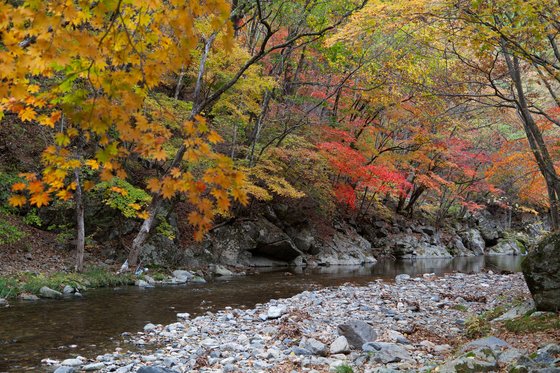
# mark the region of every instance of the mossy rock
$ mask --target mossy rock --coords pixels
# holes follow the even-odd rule
[[[524,276],[530,291],[535,301],[536,309],[540,311],[547,311],[556,312],[560,310],[560,233],[555,233],[547,236],[537,245],[536,249],[530,252],[522,263],[522,268]]]

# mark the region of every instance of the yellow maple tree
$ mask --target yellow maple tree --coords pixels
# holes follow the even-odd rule
[[[36,123],[53,129],[53,145],[46,148],[42,157],[43,169],[41,175],[26,175],[26,182],[15,185],[9,203],[19,207],[28,202],[38,207],[46,205],[54,198],[64,199],[81,198],[81,193],[92,189],[94,180],[108,181],[114,178],[127,179],[127,173],[122,161],[133,156],[156,162],[166,171],[158,177],[149,179],[147,187],[156,197],[171,198],[182,192],[204,218],[194,221],[199,237],[207,230],[214,214],[225,206],[223,193],[211,200],[213,208],[208,208],[208,202],[202,198],[201,182],[207,191],[227,189],[226,195],[239,200],[244,200],[239,183],[223,181],[229,178],[239,181],[239,176],[232,163],[213,151],[211,145],[222,140],[217,133],[210,131],[202,117],[192,118],[184,124],[185,130],[177,134],[166,124],[170,114],[164,110],[146,110],[146,100],[154,95],[154,89],[164,77],[178,72],[190,60],[200,36],[196,21],[202,19],[226,40],[233,35],[229,20],[230,4],[225,0],[213,0],[202,2],[195,0],[102,0],[98,1],[28,0],[20,3],[0,2],[0,13],[0,120],[7,111],[15,113],[22,122]],[[164,147],[175,136],[182,136],[188,151],[177,161]],[[205,173],[202,181],[188,171],[188,163],[195,163],[202,159],[210,160],[212,171]],[[137,208],[137,217],[144,219],[153,218],[154,211]]]

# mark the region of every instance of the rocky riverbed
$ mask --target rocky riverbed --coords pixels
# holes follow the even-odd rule
[[[496,371],[506,366],[543,367],[557,371],[554,364],[560,364],[560,346],[551,344],[543,347],[536,353],[516,348],[506,341],[493,337],[470,342],[466,335],[465,319],[468,314],[477,314],[530,297],[521,274],[499,275],[490,272],[470,275],[456,273],[440,277],[430,274],[415,278],[405,275],[398,275],[395,282],[377,281],[361,287],[347,285],[313,291],[306,291],[288,299],[271,300],[252,309],[226,309],[192,318],[186,313],[177,314],[178,322],[167,325],[147,324],[142,332],[134,334],[125,333],[125,337],[138,348],[133,351],[118,350],[89,360],[82,357],[74,357],[61,362],[45,359],[44,363],[51,366],[58,373],[79,371],[128,372],[325,372],[387,372],[395,370],[414,371],[458,371],[457,367],[470,367],[470,371]]]

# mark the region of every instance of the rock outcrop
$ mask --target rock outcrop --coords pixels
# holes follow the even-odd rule
[[[267,267],[316,265],[320,266],[357,265],[376,262],[377,258],[387,257],[400,259],[431,258],[451,258],[457,256],[504,255],[521,255],[525,253],[525,246],[529,244],[528,233],[516,234],[504,230],[504,219],[486,212],[479,212],[453,224],[437,227],[420,218],[416,220],[399,215],[386,215],[381,219],[356,221],[349,219],[326,222],[316,217],[311,219],[313,213],[287,204],[277,203],[264,206],[252,218],[240,218],[219,224],[208,233],[204,242],[181,247],[177,224],[170,224],[169,230],[172,234],[167,237],[157,232],[144,246],[141,254],[145,264],[198,267],[216,264],[231,266]]]
[[[556,312],[560,310],[560,234],[550,234],[538,244],[535,250],[529,252],[522,264],[523,273],[535,303],[536,309],[540,311],[549,311]]]

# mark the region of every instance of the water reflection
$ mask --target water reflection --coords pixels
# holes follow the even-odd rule
[[[519,271],[520,257],[502,257],[477,257],[446,259],[423,259],[394,262],[390,261],[380,262],[372,266],[346,267],[322,267],[311,269],[286,269],[260,273],[252,276],[226,278],[203,285],[190,285],[144,289],[133,287],[91,290],[81,299],[55,301],[43,300],[33,303],[15,302],[11,308],[0,309],[0,372],[12,372],[29,370],[36,371],[42,357],[65,358],[71,355],[81,354],[91,357],[102,351],[111,350],[120,342],[120,332],[140,330],[148,322],[165,324],[175,321],[177,312],[188,312],[194,315],[228,306],[237,307],[252,307],[257,303],[262,303],[274,298],[289,297],[302,291],[325,286],[334,286],[349,282],[356,284],[365,284],[376,279],[393,279],[397,274],[404,273],[415,275],[425,273],[478,272],[483,269]]]

